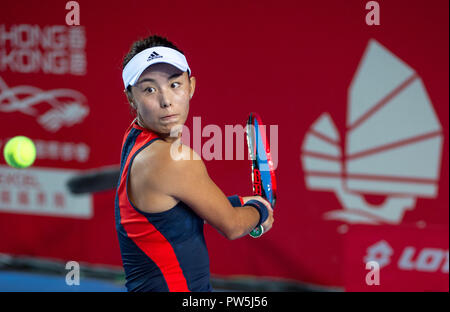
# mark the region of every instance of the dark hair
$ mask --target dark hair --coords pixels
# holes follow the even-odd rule
[[[157,35],[153,35],[144,39],[138,40],[133,43],[128,53],[124,58],[123,63],[123,70],[128,62],[136,55],[142,51],[149,48],[159,46],[168,47],[174,49],[178,51],[184,55],[184,53],[170,41],[166,38]]]
[[[122,68],[123,70],[128,63],[134,56],[148,48],[159,46],[168,47],[176,50],[184,55],[183,51],[181,50],[170,41],[167,38],[156,35],[151,35],[149,37],[135,41],[130,48],[129,52],[125,56],[123,60]],[[127,86],[127,91],[131,93],[131,86]],[[134,111],[132,108],[132,114]]]

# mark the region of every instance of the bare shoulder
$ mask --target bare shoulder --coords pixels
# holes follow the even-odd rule
[[[152,187],[152,189],[163,191],[170,190],[172,187],[193,175],[200,175],[207,174],[205,165],[198,154],[188,146],[177,143],[169,143],[161,140],[157,140],[138,154],[135,159],[133,165],[132,172],[139,182]]]
[[[170,148],[170,144],[161,140],[156,140],[137,154],[131,165],[129,180],[127,191],[130,199],[137,208],[141,210],[149,213],[166,211],[176,205],[180,201],[169,193],[173,174],[169,174],[167,171]]]

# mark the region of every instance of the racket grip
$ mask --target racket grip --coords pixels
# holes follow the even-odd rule
[[[264,229],[262,225],[267,219],[269,215],[268,209],[267,208],[264,203],[261,202],[257,200],[251,200],[245,203],[245,204],[253,207],[257,209],[260,215],[260,219],[258,223],[254,229],[249,233],[250,237],[257,238],[263,235],[264,231]]]
[[[251,206],[257,209],[260,215],[260,219],[257,225],[256,224],[256,228],[258,227],[268,219],[269,213],[267,208],[264,203],[254,199],[252,199],[245,203],[245,206]]]
[[[254,238],[259,238],[264,233],[264,229],[262,225],[258,226],[260,227],[257,227],[250,232],[249,235]]]
[[[244,206],[243,198],[241,196],[237,195],[233,195],[227,197],[230,203],[233,207],[240,207]],[[249,233],[250,236],[254,238],[258,238],[259,237],[264,233],[264,227],[263,229],[262,225],[259,225]]]

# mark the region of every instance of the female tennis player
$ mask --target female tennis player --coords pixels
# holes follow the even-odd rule
[[[180,143],[180,135],[171,136],[171,130],[184,124],[188,116],[190,100],[194,94],[196,83],[183,52],[167,39],[157,36],[153,36],[135,42],[124,59],[122,76],[127,98],[136,117],[124,134],[121,157],[121,170],[117,190],[115,206],[116,226],[126,278],[126,286],[129,291],[212,291],[210,280],[209,258],[203,232],[204,220],[229,239],[233,240],[242,237],[261,224],[266,232],[273,226],[273,212],[269,202],[258,196],[243,197],[236,195],[227,198],[209,176],[204,163],[194,151]],[[172,158],[174,145],[182,157]]]

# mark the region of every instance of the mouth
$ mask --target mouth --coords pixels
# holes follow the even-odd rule
[[[169,115],[166,116],[162,117],[161,116],[161,120],[165,120],[164,121],[175,119],[178,118],[179,114],[173,114]]]

